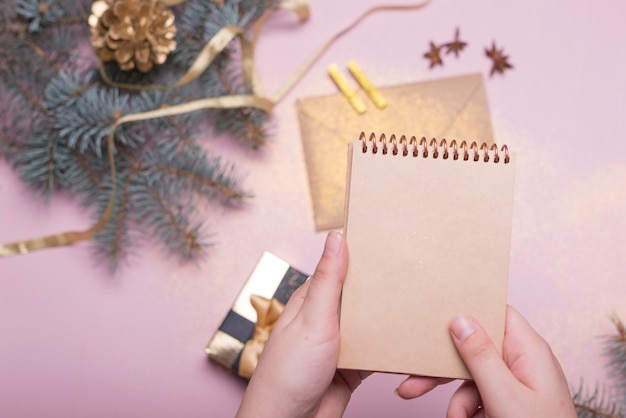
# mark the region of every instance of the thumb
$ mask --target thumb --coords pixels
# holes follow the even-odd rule
[[[464,315],[454,318],[450,325],[452,338],[457,350],[470,372],[485,404],[489,404],[489,399],[506,399],[517,384],[517,380],[512,374],[487,334],[474,318]]]
[[[318,264],[314,273],[309,280],[309,286],[301,310],[305,317],[317,320],[337,316],[342,287],[347,272],[348,258],[348,254],[346,245],[342,234],[333,231],[328,234],[325,245],[323,254]]]

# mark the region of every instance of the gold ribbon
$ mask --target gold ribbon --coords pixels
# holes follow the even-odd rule
[[[256,367],[261,354],[276,322],[284,309],[284,305],[276,299],[272,298],[271,300],[257,295],[252,295],[249,300],[257,313],[257,320],[252,338],[246,342],[241,355],[239,366],[238,374],[243,377],[250,378]]]
[[[104,81],[114,87],[136,90],[166,90],[179,87],[197,78],[213,61],[232,40],[238,37],[241,43],[242,71],[245,84],[253,93],[245,95],[232,95],[193,100],[189,102],[155,110],[126,115],[118,119],[109,132],[107,139],[107,147],[112,179],[112,190],[107,208],[99,220],[87,230],[67,232],[8,244],[0,245],[0,257],[23,254],[36,250],[73,244],[82,241],[91,240],[109,221],[114,209],[116,190],[116,172],[114,158],[114,141],[115,131],[121,124],[182,114],[208,108],[229,108],[252,107],[261,109],[269,113],[275,106],[299,81],[326,50],[336,41],[349,32],[371,14],[381,11],[421,9],[432,0],[425,0],[413,5],[399,5],[377,6],[367,10],[351,24],[331,37],[306,60],[286,81],[275,94],[269,97],[264,96],[254,65],[254,51],[262,26],[273,9],[268,9],[257,21],[253,27],[251,39],[246,39],[243,29],[231,25],[223,28],[207,43],[187,72],[174,85],[149,85],[145,86],[113,82],[105,72],[101,60],[99,64],[99,71]],[[285,0],[274,7],[293,11],[301,20],[306,20],[310,14],[307,0]],[[182,3],[187,0],[160,0],[168,6]]]

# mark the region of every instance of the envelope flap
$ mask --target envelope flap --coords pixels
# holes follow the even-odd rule
[[[299,113],[308,117],[314,122],[339,135],[347,146],[361,131],[391,134],[400,134],[453,139],[493,143],[493,135],[488,114],[488,105],[481,73],[463,76],[383,87],[379,89],[389,102],[388,106],[381,110],[370,104],[365,114],[359,116],[341,94],[337,94],[299,99],[298,104]],[[357,91],[366,103],[370,103],[362,91]]]

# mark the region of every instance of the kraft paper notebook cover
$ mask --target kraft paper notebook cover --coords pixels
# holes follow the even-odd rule
[[[362,89],[356,92],[363,99],[367,106],[366,114],[358,115],[340,92],[331,95],[298,99],[297,108],[316,229],[323,230],[343,227],[346,166],[345,152],[348,145],[361,131],[388,132],[411,134],[418,132],[425,137],[469,139],[490,144],[493,140],[489,109],[482,74],[472,74],[460,76],[381,87],[377,86],[389,104],[382,110],[375,107]]]
[[[340,321],[341,340],[338,367],[343,368],[469,379],[469,373],[454,347],[448,329],[451,319],[461,313],[475,316],[500,350],[504,333],[514,181],[515,159],[506,149],[493,146],[410,140],[385,137],[367,139],[363,137],[349,146],[346,198],[345,236],[350,256],[348,274],[343,287]]]

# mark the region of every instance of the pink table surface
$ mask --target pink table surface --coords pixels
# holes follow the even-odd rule
[[[278,106],[271,120],[273,139],[262,151],[254,152],[225,139],[208,139],[207,147],[235,162],[254,198],[241,210],[206,209],[216,245],[198,265],[182,265],[148,246],[118,274],[111,278],[104,267],[95,266],[88,245],[49,250],[0,260],[0,417],[88,417],[226,417],[234,415],[246,384],[207,359],[203,351],[263,250],[269,250],[305,272],[313,271],[326,234],[315,232],[295,107],[296,98],[337,92],[324,70],[329,63],[356,59],[375,83],[381,86],[479,72],[484,73],[496,142],[507,143],[519,154],[511,251],[509,302],[518,308],[550,342],[574,388],[583,377],[589,383],[606,380],[599,336],[611,332],[610,313],[626,316],[626,64],[623,44],[626,34],[622,20],[626,7],[615,2],[515,1],[478,0],[470,2],[435,0],[426,8],[411,12],[385,12],[372,16],[332,47]],[[323,41],[375,4],[376,0],[342,1],[322,0],[311,4],[312,19],[301,25],[285,11],[277,13],[265,25],[257,51],[258,70],[267,90],[272,93]],[[56,195],[48,206],[34,200],[4,160],[0,164],[0,241],[5,242],[88,226],[91,221],[68,196]],[[442,417],[454,383],[415,401],[404,401],[392,395],[400,376],[377,375],[367,380],[354,396],[345,417]],[[445,66],[430,70],[423,56],[429,41],[442,42],[451,39],[457,26],[469,45],[457,60],[445,55]],[[502,76],[487,77],[490,65],[482,50],[494,40],[508,53],[515,68]]]

